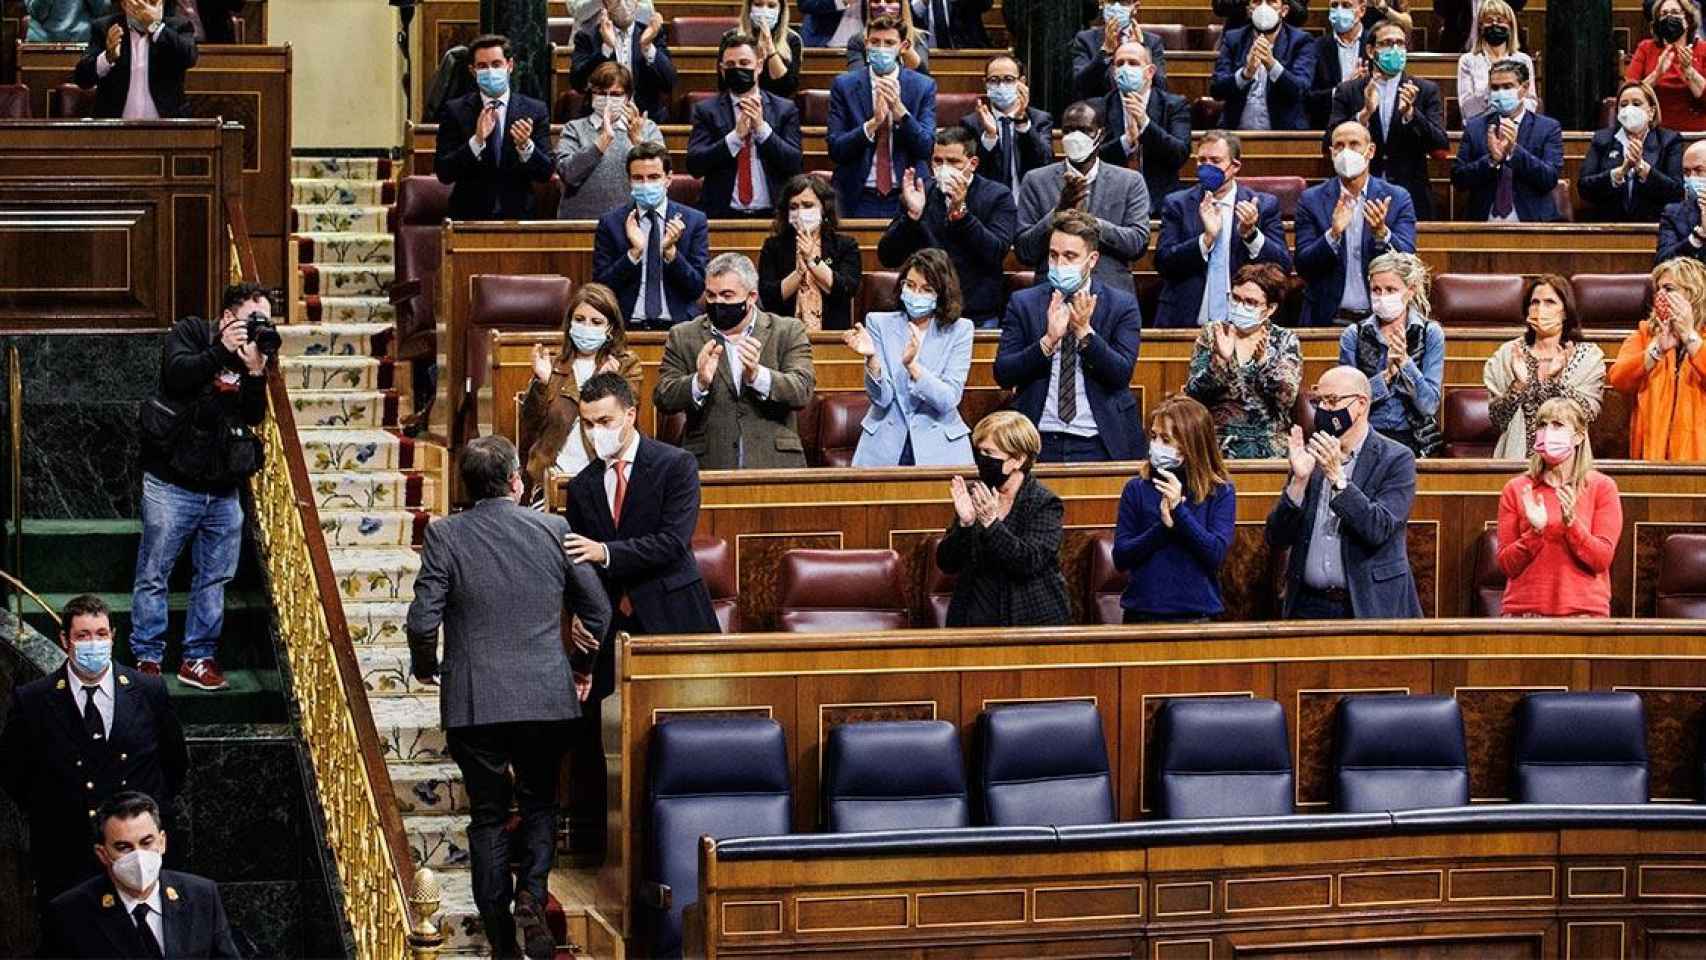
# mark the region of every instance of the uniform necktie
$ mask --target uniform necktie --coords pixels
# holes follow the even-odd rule
[[[893,190],[893,177],[890,122],[879,123],[874,146],[875,150],[876,174],[875,179],[876,189],[879,195],[887,196]]]
[[[155,959],[163,958],[163,950],[147,921],[150,908],[147,903],[139,903],[133,908],[132,913],[139,937],[146,955]]]
[[[105,728],[94,698],[99,686],[86,686],[82,687],[86,697],[83,713],[86,730],[91,740],[99,742],[105,738]]]
[[[655,320],[660,318],[663,311],[663,288],[662,284],[663,266],[661,253],[662,239],[661,216],[655,209],[646,214],[650,220],[650,231],[646,257],[647,263],[645,285],[644,319]]]
[[[1078,374],[1076,359],[1079,343],[1077,334],[1069,329],[1065,337],[1061,342],[1059,364],[1057,415],[1064,424],[1070,425],[1076,418],[1077,413],[1076,400],[1076,382]]]
[[[754,136],[750,132],[743,140],[737,156],[736,196],[742,207],[751,205],[753,197],[753,179],[751,165],[754,141]]]
[[[612,510],[613,524],[619,526],[625,502],[628,485],[628,479],[626,470],[627,462],[619,459],[613,462],[616,473],[616,479]],[[632,603],[625,593],[619,600],[618,608],[621,613],[627,616],[631,616],[633,611]]]

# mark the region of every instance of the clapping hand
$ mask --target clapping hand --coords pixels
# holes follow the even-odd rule
[[[1640,171],[1644,158],[1644,151],[1640,141],[1630,138],[1626,151],[1624,161],[1624,167],[1627,174],[1640,178]]]
[[[1370,81],[1365,84],[1362,110],[1359,117],[1359,122],[1367,126],[1373,117],[1378,113],[1380,105],[1380,89],[1377,83]]]
[[[1318,464],[1309,444],[1305,441],[1301,425],[1294,425],[1288,437],[1288,458],[1293,478],[1306,484]]]
[[[1522,504],[1525,516],[1531,528],[1537,533],[1543,531],[1548,523],[1548,516],[1546,508],[1533,485],[1523,491]]]
[[[636,256],[643,256],[649,244],[649,233],[641,222],[639,208],[631,211],[625,222],[625,231],[631,252]]]
[[[642,131],[647,118],[645,113],[640,110],[634,102],[630,100],[624,106],[627,133],[631,142],[638,142],[641,137]]]
[[[482,144],[489,142],[491,136],[497,126],[499,118],[498,108],[489,103],[481,109],[476,120],[476,133],[479,140]]]
[[[553,361],[543,343],[535,343],[532,348],[531,357],[531,365],[533,378],[542,384],[549,380],[553,372]]]
[[[1020,123],[1025,122],[1028,116],[1029,96],[1028,84],[1024,79],[1020,79],[1017,84],[1018,98],[1015,108],[1016,121]]]
[[[1173,527],[1173,511],[1183,500],[1182,482],[1172,472],[1158,468],[1153,468],[1153,483],[1160,497],[1160,512],[1163,526]]]
[[[621,373],[621,365],[617,357],[613,354],[609,356],[600,364],[595,372],[602,373]]]
[[[512,123],[509,128],[509,133],[516,150],[520,152],[528,149],[530,143],[533,127],[531,119],[523,118]]]
[[[1327,480],[1336,486],[1342,481],[1343,454],[1339,439],[1317,432],[1310,437],[1308,442],[1310,454],[1322,470]]]
[[[760,362],[762,345],[753,337],[747,336],[739,340],[736,345],[736,351],[742,365],[742,379],[745,384],[750,385],[754,383],[757,373],[761,366]]]
[[[1211,250],[1215,245],[1223,225],[1219,207],[1211,193],[1205,191],[1199,205],[1199,216],[1201,220],[1203,229],[1203,236]]]
[[[1495,162],[1501,163],[1505,161],[1513,150],[1518,130],[1515,122],[1507,118],[1501,118],[1498,123],[1496,131],[1489,126],[1489,152]]]
[[[1086,201],[1088,193],[1088,180],[1069,167],[1065,173],[1061,194],[1057,204],[1057,211],[1063,211],[1077,209]]]
[[[598,30],[603,46],[608,47],[613,51],[617,49],[618,42],[613,23],[610,18],[608,10],[601,10],[598,19]]]
[[[966,483],[962,477],[956,475],[950,479],[950,492],[957,519],[961,526],[970,526],[977,520],[976,508]]]
[[[1232,324],[1227,322],[1216,322],[1211,327],[1214,344],[1215,356],[1227,364],[1234,362],[1236,354],[1237,333]]]
[[[1083,285],[1070,299],[1070,325],[1072,333],[1082,341],[1092,333],[1091,321],[1097,307],[1098,297],[1089,291],[1088,285]]]
[[[910,219],[917,220],[921,218],[927,200],[926,191],[914,168],[910,166],[903,172],[901,186],[903,208]]]
[[[654,12],[642,32],[640,38],[640,45],[642,52],[653,46],[657,37],[661,31],[663,24],[663,18],[660,13]]]
[[[1575,520],[1575,510],[1578,499],[1578,489],[1572,484],[1566,484],[1557,488],[1556,493],[1559,501],[1563,526],[1568,527],[1573,525]]]
[[[1259,209],[1256,203],[1251,200],[1240,201],[1235,205],[1234,212],[1238,222],[1238,234],[1245,239],[1253,239],[1258,230],[1259,222]]]
[[[1335,238],[1343,237],[1349,226],[1355,211],[1355,198],[1347,191],[1341,190],[1333,211],[1330,230]]]
[[[1402,325],[1383,329],[1382,334],[1387,346],[1388,353],[1387,360],[1389,369],[1400,367],[1408,356],[1408,346],[1406,336],[1406,328]]]
[[[877,351],[869,332],[863,324],[856,322],[851,329],[844,331],[842,335],[843,344],[849,349],[863,357],[869,359],[876,356]]]
[[[156,23],[163,19],[163,0],[155,0],[151,3],[146,0],[125,0],[122,4],[125,13],[140,24],[144,31],[148,30]]]
[[[977,522],[987,527],[998,519],[1000,506],[997,494],[980,482],[976,482],[970,488],[970,493],[973,505],[975,509]]]
[[[987,97],[980,97],[977,102],[977,111],[980,125],[984,136],[996,139],[999,135],[999,127],[998,120],[988,102]]]
[[[721,340],[711,339],[703,345],[696,358],[696,376],[702,392],[709,391],[723,357],[723,348]]]
[[[972,175],[968,172],[949,168],[946,177],[938,182],[938,186],[943,192],[947,210],[951,212],[959,209],[964,203],[969,187]]]
[[[1121,93],[1121,99],[1125,120],[1126,134],[1135,141],[1141,131],[1147,123],[1147,99],[1137,93]]]
[[[1408,122],[1413,119],[1415,101],[1419,92],[1419,87],[1413,82],[1407,81],[1399,88],[1398,111],[1402,121]]]
[[[676,255],[678,242],[685,229],[685,222],[678,213],[668,221],[663,232],[662,241],[661,257],[666,262],[673,262]]]
[[[106,39],[106,52],[109,64],[116,64],[121,55],[125,32],[122,24],[115,22],[109,28]]]
[[[611,109],[606,108],[600,115],[600,120],[597,147],[601,153],[607,150],[614,140],[615,136],[614,122]]]
[[[903,350],[901,360],[904,367],[910,368],[916,360],[921,347],[923,336],[923,328],[916,324],[908,323],[909,335],[907,346]]]
[[[1391,203],[1391,198],[1387,197],[1377,200],[1367,201],[1364,205],[1365,220],[1367,224],[1371,235],[1378,238],[1387,232],[1386,219]]]
[[[1057,290],[1052,293],[1047,310],[1047,325],[1044,339],[1056,344],[1065,337],[1071,318],[1071,310],[1060,292]]]

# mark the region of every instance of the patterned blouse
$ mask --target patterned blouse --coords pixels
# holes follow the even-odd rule
[[[1196,341],[1185,393],[1207,406],[1216,425],[1223,456],[1232,459],[1261,459],[1287,456],[1287,438],[1292,425],[1292,410],[1300,388],[1302,369],[1300,343],[1294,332],[1270,323],[1266,325],[1266,339],[1249,362],[1227,362],[1216,356],[1212,326],[1203,326]]]
[[[1500,436],[1493,455],[1498,458],[1522,459],[1528,456],[1535,435],[1534,416],[1545,401],[1558,396],[1576,401],[1590,424],[1598,418],[1607,368],[1603,352],[1595,343],[1576,341],[1568,348],[1562,368],[1553,378],[1540,378],[1538,359],[1520,336],[1503,344],[1484,364],[1483,377],[1490,394],[1489,415]],[[1525,365],[1525,377],[1518,385],[1509,374],[1512,356]]]

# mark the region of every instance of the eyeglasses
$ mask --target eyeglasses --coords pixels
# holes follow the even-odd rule
[[[1407,50],[1407,41],[1400,39],[1388,39],[1375,42],[1374,47],[1378,50],[1392,49]]]
[[[1311,392],[1311,402],[1328,409],[1341,409],[1356,400],[1363,398],[1361,394],[1342,395]]]
[[[1015,84],[1019,82],[1019,77],[1015,75],[995,75],[986,77],[986,84]]]
[[[1255,310],[1259,311],[1267,306],[1265,299],[1248,299],[1235,294],[1229,294],[1229,300],[1233,303]]]

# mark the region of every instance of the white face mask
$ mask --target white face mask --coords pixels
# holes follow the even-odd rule
[[[1401,294],[1378,294],[1371,297],[1371,306],[1375,315],[1382,320],[1391,321],[1403,315],[1407,311]]]
[[[1351,149],[1344,149],[1335,154],[1333,158],[1334,169],[1341,178],[1351,180],[1360,176],[1367,170],[1368,162],[1367,158],[1359,151]]]
[[[1273,30],[1279,25],[1280,17],[1278,13],[1273,7],[1264,4],[1256,7],[1252,12],[1250,17],[1252,25],[1259,31],[1264,33]]]
[[[601,118],[607,109],[611,114],[612,126],[625,127],[627,122],[625,113],[626,97],[613,95],[604,95],[594,94],[591,99],[591,107],[593,115]]]
[[[766,8],[752,7],[749,11],[749,19],[753,26],[766,31],[773,30],[779,20],[780,9],[776,8],[764,7]]]
[[[819,228],[822,222],[822,209],[817,207],[796,209],[789,213],[789,222],[796,230],[809,233],[814,232]]]
[[[162,866],[162,855],[152,850],[144,850],[136,849],[125,854],[115,861],[112,866],[113,875],[123,884],[132,890],[143,892],[149,890],[156,882]]]
[[[932,169],[935,179],[942,190],[946,191],[957,182],[957,178],[961,175],[957,169],[943,165],[937,165]]]
[[[1644,130],[1649,126],[1650,118],[1647,109],[1636,104],[1628,104],[1619,108],[1617,115],[1618,122],[1626,132],[1632,133]]]
[[[610,460],[622,450],[623,429],[620,425],[610,427],[591,427],[587,432],[592,443],[596,454],[601,460]]]
[[[1088,134],[1081,131],[1074,131],[1066,134],[1062,139],[1063,149],[1069,159],[1076,163],[1081,163],[1090,157],[1095,148],[1095,140]]]

